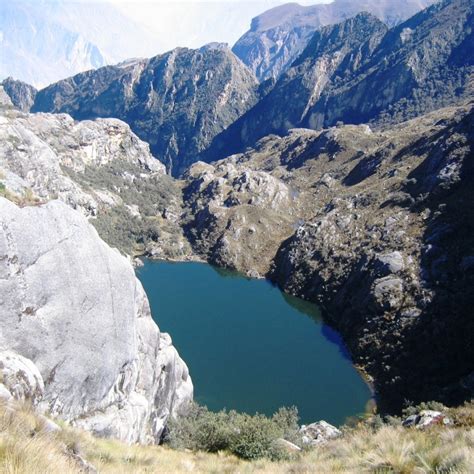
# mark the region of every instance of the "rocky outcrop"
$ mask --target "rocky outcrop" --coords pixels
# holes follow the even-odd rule
[[[207,147],[213,138],[257,102],[257,82],[254,76],[229,49],[220,45],[209,45],[197,50],[180,48],[148,60],[137,60],[81,74],[49,86],[38,93],[32,111],[55,112],[67,112],[77,119],[89,119],[99,117],[114,117],[124,120],[139,137],[149,143],[154,156],[161,160],[174,175],[178,175],[188,166],[198,159],[200,152]]]
[[[433,410],[422,410],[418,413],[413,415],[408,416],[403,422],[403,427],[414,427],[418,429],[423,429],[430,426],[435,425],[447,425],[452,424],[452,420],[441,412]]]
[[[373,14],[389,26],[395,26],[434,2],[430,0],[404,0],[395,2],[391,1],[369,0],[336,0],[328,4],[320,4],[309,6],[302,6],[295,3],[289,3],[269,10],[253,19],[250,30],[239,39],[233,48],[234,53],[253,71],[259,80],[263,81],[271,78],[276,79],[290,67],[304,49],[317,29],[328,25],[335,24],[365,11]]]
[[[115,200],[111,196],[107,197],[82,190],[68,174],[66,170],[82,174],[88,166],[96,168],[105,167],[116,160],[141,167],[144,173],[147,169],[164,174],[164,169],[149,153],[148,146],[134,137],[127,125],[117,120],[107,120],[76,122],[68,115],[20,114],[3,115],[0,125],[2,156],[1,161],[2,171],[5,176],[5,185],[13,192],[20,194],[29,187],[39,199],[48,200],[57,197],[68,203],[74,208],[79,209],[87,216],[96,215],[100,206],[106,206]]]
[[[37,407],[101,436],[113,436],[128,442],[157,442],[169,416],[178,413],[183,404],[192,399],[192,385],[187,368],[175,350],[168,335],[161,333],[151,318],[148,300],[128,260],[106,245],[83,216],[60,201],[52,201],[44,205],[20,207],[0,197],[0,318],[2,329],[0,336],[0,368],[2,388],[17,398],[30,399]]]
[[[301,426],[299,433],[302,438],[302,443],[307,446],[312,447],[318,446],[324,444],[330,440],[342,436],[342,432],[334,426],[323,420],[318,422],[307,425]]]
[[[186,214],[184,218],[186,235],[190,241],[194,243],[194,251],[213,263],[242,271],[252,276],[265,275],[269,269],[269,263],[276,253],[281,241],[292,234],[295,217],[294,199],[290,188],[284,183],[267,172],[251,169],[235,160],[229,159],[214,166],[200,162],[193,165],[187,174],[183,193],[186,207]]]
[[[37,93],[37,89],[30,85],[21,81],[15,80],[9,76],[8,78],[2,81],[1,85],[15,107],[21,111],[28,112],[33,105]]]
[[[37,406],[44,393],[44,381],[38,369],[32,361],[14,352],[5,350],[0,353],[0,371],[1,375],[0,392],[0,398],[4,401],[14,400],[25,401],[30,401],[33,406]]]
[[[266,275],[288,292],[318,303],[325,309],[326,316],[343,335],[357,364],[373,379],[382,409],[399,410],[406,399],[414,402],[437,399],[452,403],[472,396],[466,381],[472,371],[471,317],[473,276],[469,262],[472,255],[472,207],[468,197],[472,184],[473,105],[443,109],[384,131],[374,131],[368,125],[334,127],[320,132],[296,128],[284,137],[269,136],[258,142],[255,148],[210,165],[198,164],[190,168],[184,193],[189,219],[187,234],[196,252],[216,263],[253,275]],[[244,173],[249,183],[261,180],[262,188],[244,188],[240,177]]]
[[[446,0],[419,13],[400,25],[389,30],[373,15],[362,13],[337,25],[325,27],[316,32],[303,52],[263,99],[223,133],[215,138],[204,159],[211,161],[241,151],[263,137],[273,133],[284,134],[293,128],[322,129],[339,123],[354,124],[371,123],[378,127],[401,122],[439,108],[463,103],[472,93],[472,77],[474,65],[472,54],[472,28],[474,13],[471,0]]]
[[[158,254],[175,257],[187,252],[187,247],[180,227],[169,215],[180,215],[181,201],[180,193],[175,183],[166,175],[164,166],[150,155],[149,146],[132,133],[128,125],[116,119],[101,119],[77,122],[65,114],[25,114],[7,109],[0,113],[0,181],[8,192],[19,202],[25,200],[43,202],[58,198],[91,219],[105,240],[125,253],[153,251]]]

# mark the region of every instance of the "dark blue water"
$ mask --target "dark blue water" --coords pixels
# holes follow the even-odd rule
[[[271,415],[281,406],[298,406],[302,424],[324,419],[333,424],[341,424],[348,417],[364,412],[371,395],[370,390],[352,365],[338,334],[322,322],[317,307],[302,300],[285,295],[265,280],[252,280],[199,263],[170,263],[146,261],[144,266],[136,271],[149,297],[154,319],[162,331],[170,333],[179,352],[188,365],[195,387],[195,399],[213,410],[225,408],[252,413],[258,412]]]

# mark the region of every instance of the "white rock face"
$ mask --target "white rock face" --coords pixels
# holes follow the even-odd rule
[[[52,201],[42,206],[20,208],[8,200],[0,198],[0,370],[4,379],[18,373],[20,364],[25,373],[24,382],[31,379],[40,387],[44,383],[44,391],[39,401],[40,408],[102,436],[113,436],[128,442],[152,442],[158,440],[168,417],[179,412],[181,406],[192,398],[193,386],[186,366],[172,345],[170,337],[161,333],[152,319],[147,298],[127,259],[107,246],[83,216],[60,201]],[[5,387],[12,393],[11,385]]]
[[[22,195],[26,190],[30,190],[42,200],[59,199],[65,202],[71,207],[80,210],[85,216],[95,216],[100,208],[109,208],[116,204],[114,197],[81,186],[71,178],[71,172],[82,173],[87,166],[102,167],[114,161],[118,161],[136,166],[143,171],[145,178],[153,173],[165,174],[165,167],[150,155],[149,146],[132,133],[128,125],[116,119],[98,119],[94,121],[75,122],[68,114],[26,114],[15,111],[0,114],[0,174],[7,188],[13,192]]]
[[[7,400],[14,398],[21,401],[30,400],[34,406],[42,397],[44,392],[44,382],[42,377],[37,368],[31,360],[25,358],[20,355],[10,351],[2,351],[0,354],[0,373],[2,374],[0,388],[0,398]]]
[[[421,410],[418,414],[412,415],[406,418],[403,422],[403,427],[414,427],[418,429],[422,429],[435,424],[447,425],[452,424],[452,420],[441,412],[432,410]]]
[[[341,431],[332,425],[323,420],[318,422],[307,425],[303,425],[300,430],[302,437],[303,444],[308,445],[312,447],[323,444],[327,442],[332,439],[338,438],[342,435]]]

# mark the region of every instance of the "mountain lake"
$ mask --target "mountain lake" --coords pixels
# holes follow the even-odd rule
[[[353,365],[339,334],[324,323],[317,306],[283,293],[268,281],[252,279],[202,263],[174,263],[145,260],[144,266],[137,269],[137,275],[144,287],[149,299],[153,316],[161,331],[170,333],[175,346],[188,366],[194,385],[195,400],[215,411],[225,408],[253,414],[257,412],[271,416],[281,406],[297,406],[301,423],[309,423],[323,419],[335,425],[341,424],[349,417],[364,413],[372,395],[370,389]]]

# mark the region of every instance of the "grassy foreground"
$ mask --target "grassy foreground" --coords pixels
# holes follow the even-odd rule
[[[0,473],[26,473],[30,474],[59,473],[63,474],[88,472],[85,462],[89,463],[102,473],[276,473],[289,473],[294,474],[335,472],[420,473],[474,473],[474,403],[469,403],[462,407],[448,410],[448,415],[455,421],[453,426],[435,426],[422,430],[386,424],[362,422],[353,427],[343,428],[344,436],[318,448],[296,455],[292,460],[277,462],[262,460],[247,462],[225,453],[212,454],[201,452],[180,451],[160,446],[131,446],[112,440],[97,439],[89,434],[61,424],[62,430],[58,432],[48,432],[47,425],[27,404],[15,405],[13,409],[0,405]]]

